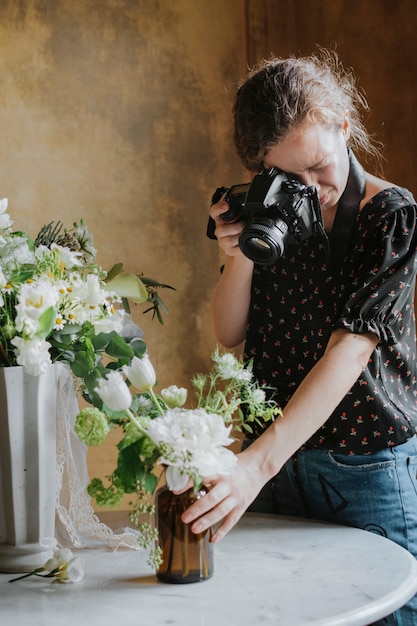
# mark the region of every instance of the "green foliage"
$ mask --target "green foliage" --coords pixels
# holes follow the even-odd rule
[[[168,314],[168,310],[158,291],[161,289],[168,289],[175,290],[175,288],[169,285],[159,282],[154,279],[140,275],[141,280],[145,286],[148,292],[148,302],[152,305],[144,311],[144,314],[150,311],[153,311],[153,318],[156,316],[160,324],[163,325],[163,319],[161,311],[165,314]]]

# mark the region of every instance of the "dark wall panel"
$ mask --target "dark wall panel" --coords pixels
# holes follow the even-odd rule
[[[246,0],[248,20],[248,64],[252,65],[263,57],[267,57],[272,53],[278,56],[286,56],[290,54],[308,54],[317,50],[317,46],[335,49],[346,67],[352,67],[358,79],[358,85],[364,89],[371,111],[367,121],[367,128],[385,145],[383,169],[386,177],[396,183],[408,187],[417,195],[417,150],[416,146],[417,128],[417,87],[416,72],[417,50],[415,34],[417,30],[417,6],[414,0]]]

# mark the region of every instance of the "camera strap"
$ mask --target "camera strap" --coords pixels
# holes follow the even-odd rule
[[[348,149],[350,168],[346,187],[340,199],[332,229],[329,235],[331,262],[333,266],[340,267],[349,248],[354,227],[360,204],[365,194],[365,174],[364,170],[356,158],[351,149]]]

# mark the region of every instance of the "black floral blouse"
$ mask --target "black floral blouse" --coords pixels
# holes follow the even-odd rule
[[[344,454],[367,454],[402,443],[415,434],[417,425],[417,391],[416,340],[414,310],[414,293],[417,257],[417,218],[415,201],[409,190],[398,188],[391,188],[379,193],[358,213],[348,252],[336,268],[328,258],[323,240],[316,236],[289,247],[274,266],[255,266],[252,289],[252,298],[245,351],[245,358],[254,360],[254,373],[260,381],[276,389],[276,397],[283,408],[308,372],[322,355],[333,329],[343,328],[356,333],[375,333],[380,340],[365,370],[327,421],[305,444],[304,448],[321,448]]]

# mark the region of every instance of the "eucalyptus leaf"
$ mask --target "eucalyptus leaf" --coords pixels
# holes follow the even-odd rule
[[[147,347],[145,342],[140,338],[136,338],[129,342],[129,346],[133,349],[134,355],[140,358],[145,354]]]
[[[90,372],[94,369],[95,361],[93,355],[89,352],[85,350],[82,350],[75,353],[74,361],[70,364],[72,372],[74,373],[74,375],[80,378],[86,378]]]
[[[116,333],[111,335],[111,339],[106,348],[106,353],[110,356],[117,359],[130,359],[134,356],[134,352],[131,346],[120,336]]]

